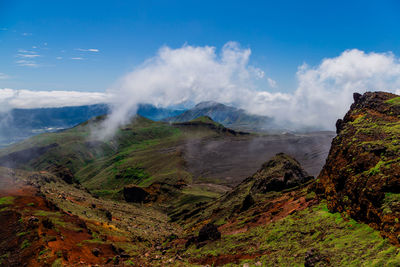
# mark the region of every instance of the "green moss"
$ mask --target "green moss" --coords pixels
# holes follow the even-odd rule
[[[21,245],[20,248],[23,249],[27,248],[32,244],[28,241],[30,240],[24,240]]]
[[[19,232],[21,233],[17,233],[17,235],[18,237],[23,236],[29,234],[29,232]]]
[[[0,198],[0,205],[9,205],[13,204],[14,199],[15,198],[11,196],[8,196]]]
[[[361,266],[368,265],[372,262],[383,262],[391,259],[394,267],[400,263],[400,258],[396,258],[400,252],[400,248],[392,246],[380,236],[379,232],[365,225],[348,218],[345,221],[339,213],[330,213],[325,203],[318,205],[296,213],[276,222],[251,228],[246,232],[221,236],[221,240],[211,242],[200,248],[191,245],[185,254],[189,258],[201,258],[219,255],[233,255],[246,251],[246,254],[262,254],[254,261],[261,261],[264,266],[303,266],[306,252],[312,247],[329,259],[332,266]]]
[[[389,100],[386,101],[386,103],[393,105],[400,105],[400,97],[397,97],[393,98]]]
[[[383,213],[386,214],[392,213],[392,209],[398,207],[400,204],[400,193],[386,193],[382,204]]]
[[[57,259],[52,263],[51,267],[61,267],[63,266],[62,259],[63,258],[59,258]]]
[[[41,210],[39,210],[34,212],[34,215],[38,216],[47,217],[60,217],[61,215],[61,213],[60,212],[56,212]]]
[[[6,253],[0,256],[0,265],[3,265],[4,261],[9,258],[10,254],[9,252]]]
[[[51,250],[47,249],[45,249],[39,252],[39,256],[41,256],[49,252]]]
[[[132,266],[136,265],[135,264],[132,260],[128,260],[124,262],[124,264]]]
[[[383,165],[385,165],[385,162],[381,160],[382,161],[380,161],[372,168],[368,170],[366,174],[370,176],[373,176],[378,174],[382,171],[380,170]]]

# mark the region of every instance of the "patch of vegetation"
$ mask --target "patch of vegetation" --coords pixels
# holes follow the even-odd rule
[[[34,214],[35,216],[48,217],[58,217],[62,216],[60,212],[56,212],[41,210],[37,210],[39,211],[35,211]]]
[[[388,241],[382,238],[379,233],[365,224],[361,224],[349,218],[343,219],[339,213],[330,213],[325,203],[321,204],[291,215],[277,222],[252,228],[243,233],[223,235],[222,240],[211,242],[200,248],[192,246],[186,251],[185,256],[189,258],[201,259],[207,257],[215,257],[219,255],[234,255],[238,253],[244,253],[250,255],[261,255],[250,261],[261,261],[264,266],[302,266],[306,252],[311,248],[315,249],[334,266],[351,266],[370,265],[383,266],[390,259],[392,266],[400,264],[400,249],[390,245]]]
[[[21,245],[20,248],[23,249],[27,248],[32,244],[28,241],[30,240],[24,240]]]
[[[39,256],[41,256],[49,252],[51,250],[47,249],[45,249],[39,252]]]
[[[9,252],[6,253],[0,256],[0,265],[2,265],[4,261],[5,260],[9,258],[10,254]]]
[[[52,264],[51,267],[62,267],[63,266],[62,262],[62,258],[60,258],[56,259]]]
[[[367,175],[372,176],[376,175],[380,173],[380,168],[386,163],[382,161],[380,161],[375,165],[376,166],[372,168],[367,171]]]
[[[128,260],[124,262],[124,264],[132,266],[136,265],[135,264],[132,260]]]
[[[19,232],[21,233],[17,233],[17,235],[18,237],[23,236],[29,234],[29,232]]]
[[[62,214],[59,212],[46,211],[42,210],[39,210],[34,213],[35,217],[36,216],[44,217],[50,221],[55,227],[55,231],[59,231],[59,228],[57,227],[60,227],[77,232],[81,230],[81,228],[71,223],[67,222],[65,222],[62,218]]]
[[[400,105],[400,97],[397,97],[393,98],[389,100],[386,101],[386,103],[393,105]]]
[[[0,198],[0,205],[9,205],[13,204],[14,199],[15,198],[11,196],[8,196]]]
[[[385,214],[392,213],[392,208],[400,206],[400,193],[386,193],[382,205],[383,213]]]

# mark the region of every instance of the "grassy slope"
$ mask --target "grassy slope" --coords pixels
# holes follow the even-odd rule
[[[179,184],[191,184],[191,174],[185,170],[185,163],[179,146],[186,140],[221,136],[221,133],[209,127],[208,124],[216,124],[211,121],[201,121],[197,128],[171,125],[167,123],[155,122],[139,116],[120,128],[112,139],[107,141],[96,140],[91,134],[91,130],[102,121],[103,117],[98,117],[71,129],[56,133],[49,133],[38,135],[6,149],[0,150],[0,156],[34,147],[41,147],[53,144],[58,144],[58,146],[50,149],[42,155],[22,164],[17,167],[28,170],[43,170],[53,164],[65,166],[72,172],[77,180],[90,190],[101,196],[116,198],[121,198],[121,189],[128,184],[134,184],[146,187],[156,182],[173,186]],[[193,191],[194,198],[202,199],[197,189]],[[188,188],[182,196],[191,195],[192,188]],[[210,201],[210,195],[203,190],[204,197]]]
[[[268,224],[253,227],[242,233],[236,233],[223,235],[221,240],[208,243],[199,249],[192,245],[184,254],[191,263],[218,263],[218,260],[223,260],[222,255],[233,255],[243,254],[241,258],[233,260],[232,265],[235,263],[241,265],[246,262],[254,263],[261,262],[263,266],[303,266],[306,252],[313,248],[319,252],[332,266],[398,266],[400,262],[400,249],[393,246],[380,236],[379,232],[364,224],[360,224],[351,219],[343,219],[339,213],[330,214],[324,202],[293,214],[281,220]],[[249,217],[242,216],[241,220],[249,220]],[[243,222],[242,226],[247,223]]]

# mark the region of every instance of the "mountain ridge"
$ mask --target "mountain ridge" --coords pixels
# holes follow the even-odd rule
[[[182,122],[189,121],[202,116],[208,116],[213,120],[235,130],[246,131],[255,131],[284,132],[282,128],[277,126],[272,118],[265,116],[255,115],[247,113],[245,110],[223,104],[213,101],[207,101],[199,103],[192,108],[176,116],[163,119],[162,121],[171,122]]]

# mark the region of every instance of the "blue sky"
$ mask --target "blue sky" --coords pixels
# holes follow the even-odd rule
[[[261,69],[270,77],[276,81],[278,86],[270,91],[293,92],[296,88],[296,70],[305,62],[311,66],[319,64],[323,59],[338,56],[347,49],[357,49],[367,52],[393,52],[396,56],[400,55],[400,1],[330,1],[149,1],[14,1],[0,0],[0,74],[0,88],[44,90],[104,91],[114,84],[116,80],[133,69],[147,59],[155,55],[158,49],[165,45],[176,49],[185,44],[193,46],[214,46],[220,50],[227,41],[237,41],[242,47],[251,49],[250,64]]]

